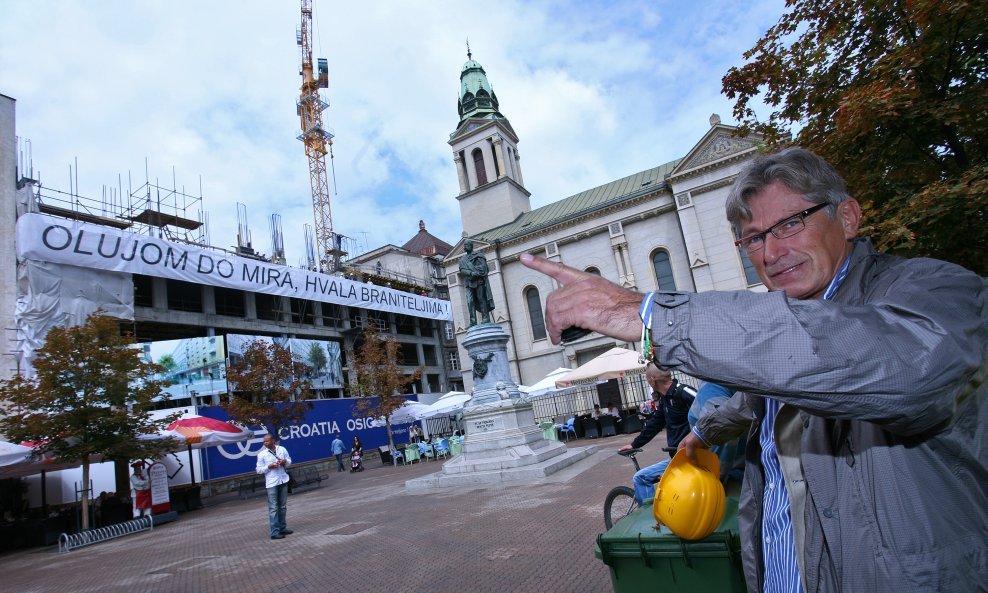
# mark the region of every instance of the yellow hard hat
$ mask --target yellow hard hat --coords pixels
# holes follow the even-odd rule
[[[686,455],[686,451],[681,449],[675,455],[664,472],[658,485],[653,502],[653,513],[656,520],[667,527],[676,535],[684,539],[692,540],[705,538],[714,531],[722,519],[725,510],[726,496],[724,488],[719,478],[719,461],[716,455],[705,449],[696,449],[698,464],[694,464]]]

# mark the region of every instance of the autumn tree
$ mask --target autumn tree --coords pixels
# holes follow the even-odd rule
[[[178,414],[155,420],[150,415],[154,402],[161,394],[166,384],[153,378],[161,367],[145,360],[127,337],[121,335],[117,321],[98,311],[88,317],[83,325],[72,327],[56,327],[49,331],[34,363],[35,376],[20,375],[0,382],[0,399],[3,417],[0,421],[0,429],[11,441],[35,443],[38,454],[63,460],[80,460],[82,465],[82,484],[89,484],[90,463],[100,457],[116,460],[152,458],[174,449],[174,443],[164,440],[146,439],[147,435],[156,434],[177,418]],[[83,488],[81,504],[82,528],[88,529],[89,492]]]
[[[383,418],[386,425],[389,444],[394,449],[394,441],[390,419],[391,414],[408,400],[400,395],[410,384],[418,380],[422,372],[422,368],[417,369],[410,375],[405,374],[398,361],[399,344],[393,336],[383,336],[374,324],[370,324],[364,330],[353,351],[348,351],[348,357],[354,377],[352,383],[352,394],[358,398],[354,407],[357,414],[377,418]]]
[[[226,377],[232,394],[223,405],[232,421],[248,426],[263,426],[269,434],[277,436],[280,429],[302,421],[307,411],[312,408],[311,402],[305,401],[311,397],[311,382],[301,378],[289,349],[279,344],[262,340],[254,340],[247,343],[241,356],[232,356]]]
[[[786,14],[744,56],[748,63],[731,69],[723,79],[723,92],[735,102],[734,113],[743,131],[763,134],[771,148],[787,142],[793,130],[799,128],[794,143],[819,153],[839,170],[865,211],[863,232],[872,236],[881,249],[907,256],[931,256],[955,262],[984,275],[988,274],[988,153],[988,118],[984,117],[988,93],[988,2],[961,0],[789,0]],[[763,102],[772,110],[767,119],[758,119],[755,102]]]

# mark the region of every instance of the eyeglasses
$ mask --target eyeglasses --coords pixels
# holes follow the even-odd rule
[[[776,223],[766,230],[742,238],[735,241],[735,246],[740,246],[749,254],[756,252],[764,247],[766,235],[770,233],[778,239],[788,238],[801,232],[805,227],[805,219],[814,213],[830,205],[829,203],[821,203],[799,212]]]

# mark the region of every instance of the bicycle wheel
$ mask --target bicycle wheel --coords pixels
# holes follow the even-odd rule
[[[633,489],[626,486],[619,486],[612,489],[605,498],[604,509],[604,517],[605,525],[608,530],[615,524],[635,510],[639,506],[635,499]]]

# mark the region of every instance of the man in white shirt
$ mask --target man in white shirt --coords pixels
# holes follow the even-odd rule
[[[290,456],[285,448],[275,444],[274,438],[270,433],[264,436],[264,446],[257,456],[256,472],[265,476],[268,501],[268,508],[270,535],[271,540],[281,539],[294,532],[286,528],[286,516],[289,475],[287,469],[291,464]]]

